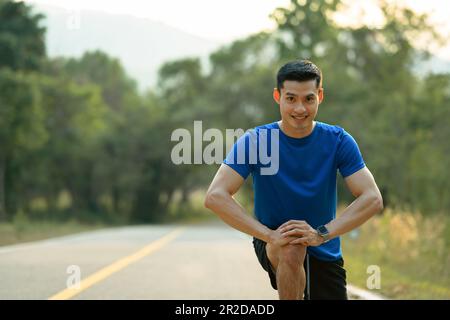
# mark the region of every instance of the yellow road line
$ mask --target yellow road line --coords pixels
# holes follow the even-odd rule
[[[110,265],[96,272],[80,282],[79,288],[68,288],[50,297],[49,300],[66,300],[75,296],[97,283],[103,280],[131,264],[160,249],[175,239],[178,235],[184,231],[185,227],[180,227],[159,239],[152,242],[138,251],[113,263]]]

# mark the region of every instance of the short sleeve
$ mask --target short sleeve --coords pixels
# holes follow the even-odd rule
[[[254,166],[255,162],[252,155],[256,155],[256,149],[255,132],[248,131],[238,139],[229,152],[223,162],[234,170],[239,174],[245,179],[247,178],[250,173],[254,170]]]
[[[365,163],[363,159],[362,155],[355,139],[348,133],[344,129],[337,151],[337,166],[342,177],[347,177],[351,175],[361,169],[365,167]]]

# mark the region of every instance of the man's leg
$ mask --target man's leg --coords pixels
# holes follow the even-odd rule
[[[322,261],[309,254],[310,270],[310,300],[347,300],[346,279],[346,271],[344,268],[344,262],[342,258],[335,261]]]
[[[304,261],[306,253],[306,247],[301,245],[295,245],[275,246],[271,244],[267,244],[266,247],[267,255],[276,273],[278,292],[280,300],[296,300],[294,299],[302,300],[306,283],[304,266]]]

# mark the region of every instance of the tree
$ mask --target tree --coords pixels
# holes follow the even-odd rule
[[[7,69],[0,69],[0,108],[0,145],[2,146],[0,150],[0,220],[5,220],[8,216],[8,212],[14,213],[20,205],[18,199],[22,186],[17,182],[21,172],[21,164],[25,160],[24,155],[27,151],[39,148],[47,140],[48,136],[43,124],[44,114],[39,93],[35,77],[21,73],[15,73]]]
[[[39,24],[44,15],[32,13],[32,8],[23,2],[1,1],[0,6],[0,68],[7,67],[16,70],[38,70],[45,56],[45,42],[44,38],[45,32],[45,28],[39,25]]]
[[[0,139],[2,147],[0,154],[0,220],[6,219],[8,209],[14,210],[17,204],[14,200],[14,177],[18,170],[13,161],[19,155],[15,153],[19,150],[36,147],[45,139],[45,134],[40,124],[33,121],[33,117],[38,120],[42,115],[39,109],[38,94],[32,80],[24,74],[14,74],[4,68],[22,72],[35,70],[39,69],[42,60],[45,56],[44,29],[38,25],[43,16],[38,14],[33,14],[30,7],[21,2],[0,1],[0,91],[2,95],[0,99],[1,126],[0,131]],[[31,137],[31,141],[26,140]]]

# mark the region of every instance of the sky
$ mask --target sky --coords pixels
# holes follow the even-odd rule
[[[269,16],[276,7],[285,7],[291,1],[287,0],[125,0],[25,0],[30,3],[34,2],[54,5],[71,10],[92,10],[132,15],[158,21],[203,38],[225,43],[259,31],[272,29],[276,26]],[[431,16],[431,22],[439,27],[442,34],[450,38],[450,0],[396,0],[397,3],[404,3],[418,12],[428,12]],[[343,17],[341,16],[342,21],[354,21],[360,14],[360,10],[365,10],[365,21],[370,24],[376,24],[379,18],[373,6],[373,0],[345,0],[349,5],[349,9]],[[431,49],[434,53],[446,60],[450,60],[450,40],[444,48]]]

